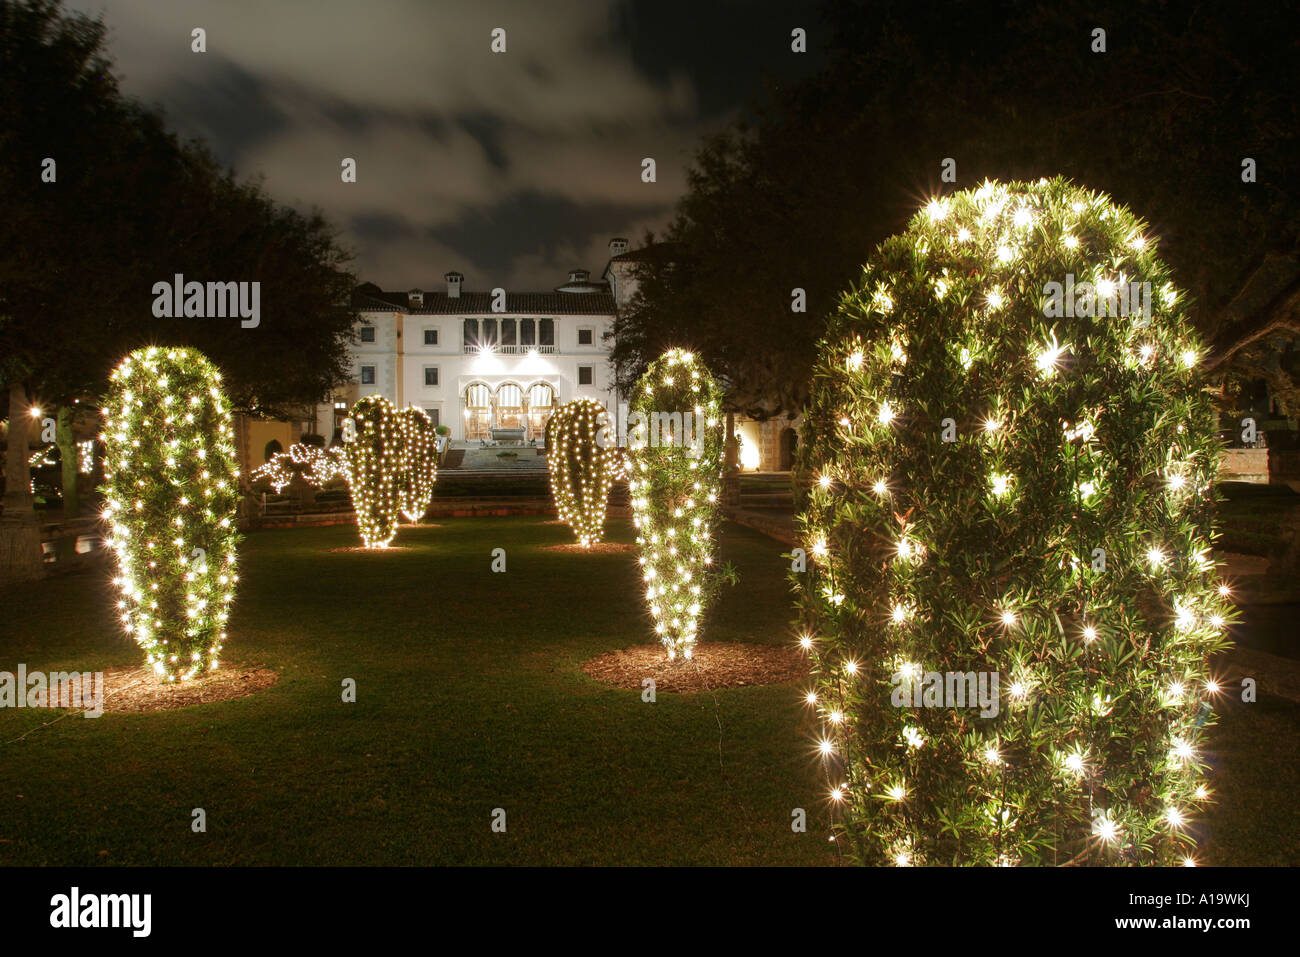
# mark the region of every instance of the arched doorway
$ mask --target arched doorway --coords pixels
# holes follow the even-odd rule
[[[779,444],[779,470],[788,471],[792,469],[794,460],[794,455],[797,444],[797,432],[792,428],[787,427],[780,433]]]
[[[474,383],[467,387],[465,393],[465,437],[468,440],[488,438],[492,420],[491,393],[489,387],[483,383]]]
[[[530,386],[528,392],[528,407],[527,418],[528,438],[540,440],[544,437],[546,424],[554,408],[555,400],[555,392],[551,385],[541,382],[537,382]]]

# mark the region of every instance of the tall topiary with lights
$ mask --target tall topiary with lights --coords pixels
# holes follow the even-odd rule
[[[800,531],[812,562],[796,579],[803,634],[815,677],[806,699],[818,716],[839,845],[871,864],[1076,864],[1193,863],[1197,813],[1208,797],[1202,748],[1216,690],[1207,657],[1225,646],[1230,605],[1211,561],[1214,480],[1220,456],[1212,399],[1197,368],[1201,349],[1180,294],[1143,223],[1107,198],[1061,181],[993,184],[931,202],[901,234],[882,244],[828,324],[800,442]],[[998,714],[987,718],[943,693],[909,701],[898,692],[932,685],[925,675],[998,672]]]
[[[718,518],[723,452],[721,390],[704,365],[688,351],[673,348],[651,364],[634,388],[629,409],[629,483],[646,597],[656,630],[671,659],[692,658],[701,619],[718,582],[714,561],[714,533]]]
[[[103,409],[105,454],[104,512],[108,542],[117,559],[117,609],[126,630],[144,649],[149,667],[164,681],[187,680],[217,667],[236,584],[238,477],[230,405],[221,388],[221,375],[203,354],[191,349],[148,347],[129,354],[114,371]]]
[[[617,450],[611,439],[608,413],[602,404],[590,398],[580,398],[567,403],[551,415],[547,423],[546,441],[551,490],[559,517],[570,526],[583,548],[601,542],[610,488],[617,473]]]
[[[410,406],[398,414],[403,464],[403,488],[400,512],[412,522],[419,521],[424,515],[432,499],[437,472],[436,434],[430,418],[424,410],[414,406]]]
[[[381,395],[376,394],[360,399],[353,407],[344,429],[344,463],[359,530],[365,547],[371,549],[387,548],[395,535],[400,511],[408,504],[407,452],[404,440],[404,423],[391,403]]]

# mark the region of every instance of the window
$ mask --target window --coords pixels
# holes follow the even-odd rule
[[[526,346],[531,346],[535,344],[535,321],[532,319],[522,319],[520,322],[520,344]]]
[[[578,345],[593,345],[593,329],[589,328],[580,328],[578,331]]]
[[[505,383],[498,388],[496,394],[496,418],[495,425],[500,428],[519,428],[524,427],[523,391],[518,385],[511,383]]]
[[[578,366],[578,385],[591,385],[593,382],[593,366]]]
[[[465,393],[465,406],[464,410],[466,439],[484,439],[489,437],[491,425],[491,394],[486,384],[476,383],[467,387]]]
[[[472,349],[477,347],[479,343],[478,334],[478,323],[476,319],[472,318],[466,318],[463,323],[464,331],[464,346],[467,350]]]
[[[376,381],[376,367],[372,365],[363,365],[360,370],[361,378],[361,384],[366,385],[374,385]]]
[[[368,325],[363,325],[360,330],[360,342],[372,343],[376,341],[376,330],[374,326]]]
[[[480,347],[495,348],[498,342],[497,325],[497,320],[493,319],[481,319]]]
[[[425,345],[438,345],[438,330],[426,328],[423,333]]]
[[[539,345],[544,346],[554,346],[554,321],[551,319],[539,319]]]
[[[528,390],[528,401],[527,424],[530,439],[544,439],[547,422],[552,412],[555,400],[554,390],[546,383],[534,383]]]
[[[516,320],[512,319],[501,319],[501,342],[502,346],[514,346],[516,343]]]
[[[430,420],[430,424],[436,429],[440,424],[440,408],[426,407],[425,411]]]
[[[439,386],[439,367],[424,367],[424,384],[427,386]]]

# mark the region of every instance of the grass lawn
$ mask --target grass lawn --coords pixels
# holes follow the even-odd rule
[[[375,555],[343,550],[357,543],[353,527],[257,532],[246,538],[227,661],[271,666],[282,674],[277,686],[244,699],[152,714],[70,717],[40,729],[50,711],[0,710],[0,862],[15,864],[833,864],[825,837],[824,786],[810,747],[811,728],[795,684],[688,695],[659,694],[657,703],[597,684],[580,671],[581,662],[602,651],[643,643],[649,637],[632,554],[588,555],[543,550],[572,540],[566,527],[532,518],[446,519],[436,527],[402,529],[396,550]],[[1300,707],[1268,702],[1227,706],[1211,741],[1221,803],[1209,814],[1205,858],[1218,863],[1300,864],[1291,796],[1298,787],[1293,747]],[[140,652],[115,626],[104,573],[83,573],[51,579],[35,589],[1,591],[0,670],[92,670],[140,663]],[[708,640],[786,643],[791,608],[780,544],[730,523],[723,531],[723,558],[738,566],[741,585],[725,590],[707,629]],[[809,811],[809,833],[793,834],[789,823],[795,806]],[[208,833],[191,833],[191,808],[207,811]],[[490,572],[492,548],[507,549],[507,573]],[[341,702],[342,679],[357,679],[358,703]],[[506,809],[508,832],[491,833],[491,812]],[[610,522],[614,540],[631,541],[630,522]]]
[[[795,685],[688,695],[659,694],[657,703],[595,683],[579,670],[587,657],[649,640],[633,554],[591,555],[544,551],[542,546],[572,541],[568,528],[536,519],[448,519],[436,527],[403,529],[390,553],[331,551],[357,544],[354,527],[257,532],[245,539],[226,660],[267,665],[282,673],[278,685],[247,698],[153,714],[70,717],[9,743],[51,716],[50,711],[0,710],[0,862],[28,864],[829,863],[821,783]],[[114,625],[103,573],[55,577],[35,590],[5,592],[0,670],[89,670],[140,663],[139,651]],[[745,583],[721,597],[708,639],[785,642],[790,614],[779,543],[728,525],[722,556],[738,565]],[[794,806],[809,809],[809,833],[794,835],[789,824]],[[492,834],[489,816],[499,806],[507,812],[507,833]],[[492,574],[490,550],[507,549],[507,573]],[[357,704],[341,703],[341,680],[357,679]],[[191,808],[207,811],[207,834],[191,833]],[[631,541],[630,522],[610,522],[614,540]]]

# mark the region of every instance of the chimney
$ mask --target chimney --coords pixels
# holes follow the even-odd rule
[[[461,285],[464,278],[462,274],[456,271],[450,271],[444,275],[447,285],[447,292],[448,298],[456,299],[460,297]]]
[[[419,306],[423,306],[424,298],[423,290],[417,288],[408,291],[408,305],[412,307]]]
[[[568,282],[571,284],[586,284],[589,280],[589,270],[575,269],[569,271],[569,278]]]
[[[610,257],[613,258],[628,252],[629,242],[626,238],[617,237],[612,239],[609,244]]]

